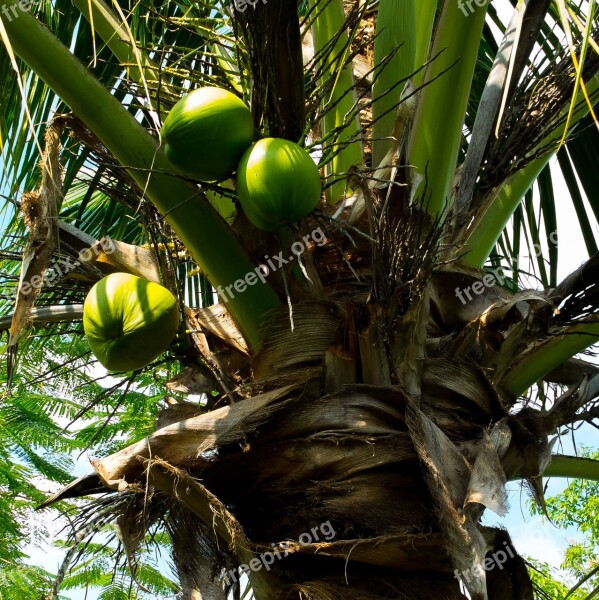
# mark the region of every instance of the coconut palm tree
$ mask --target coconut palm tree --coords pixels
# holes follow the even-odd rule
[[[112,513],[135,578],[135,554],[148,531],[167,531],[184,598],[237,599],[246,576],[256,598],[371,599],[505,599],[534,597],[530,577],[507,532],[480,524],[486,509],[505,514],[507,480],[523,480],[542,507],[544,475],[599,478],[598,462],[551,454],[556,434],[597,418],[597,367],[576,356],[599,338],[598,259],[592,219],[597,216],[597,106],[599,74],[595,2],[514,0],[507,26],[492,4],[449,0],[190,2],[186,0],[107,4],[102,0],[42,1],[30,10],[1,0],[3,51],[0,55],[3,162],[2,191],[15,209],[7,230],[22,240],[23,258],[7,254],[4,270],[12,291],[5,304],[10,386],[18,357],[40,344],[35,329],[77,336],[85,293],[104,274],[121,270],[163,283],[178,295],[185,326],[167,354],[148,367],[172,394],[151,432],[129,430],[129,439],[93,462],[94,472],[71,483],[44,504],[105,492],[74,522],[82,540]],[[319,163],[324,183],[322,204],[304,220],[273,234],[256,229],[238,206],[234,179],[210,184],[179,176],[160,145],[159,128],[172,105],[191,89],[209,84],[229,89],[248,102],[259,134],[302,143]],[[562,282],[557,280],[558,243],[554,175],[562,171],[589,253],[589,260]],[[519,258],[528,244],[539,278],[524,290]],[[234,286],[262,266],[270,272],[252,285]],[[121,394],[105,424],[114,426],[128,395]],[[43,288],[22,286],[50,272]],[[144,373],[125,374],[126,392]],[[185,401],[184,393],[203,394],[201,403]]]

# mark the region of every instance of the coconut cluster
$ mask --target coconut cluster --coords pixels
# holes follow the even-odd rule
[[[274,232],[307,216],[319,202],[322,188],[318,168],[308,153],[298,145],[285,139],[265,138],[254,143],[254,127],[251,112],[242,100],[229,91],[214,87],[202,87],[188,94],[175,105],[167,117],[161,130],[161,140],[167,157],[179,173],[206,182],[222,180],[237,172],[237,193],[244,213],[255,226],[266,231]]]

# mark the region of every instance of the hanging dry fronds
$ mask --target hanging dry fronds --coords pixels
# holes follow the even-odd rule
[[[57,119],[47,128],[45,136],[45,148],[40,164],[42,175],[40,189],[23,194],[21,204],[25,225],[30,232],[23,255],[20,279],[10,333],[9,347],[16,345],[23,334],[30,320],[30,312],[44,282],[44,277],[57,245],[58,235],[57,214],[63,198],[62,183],[62,168],[59,160],[61,149],[60,139],[65,123]]]

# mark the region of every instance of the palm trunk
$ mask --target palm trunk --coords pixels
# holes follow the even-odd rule
[[[239,403],[161,428],[152,437],[94,464],[105,485],[117,487],[144,480],[145,466],[160,456],[160,462],[185,470],[183,490],[199,479],[203,483],[184,498],[156,479],[158,487],[180,500],[209,527],[216,522],[244,537],[244,543],[227,538],[235,563],[257,567],[247,572],[258,600],[291,598],[383,600],[389,598],[463,600],[459,578],[475,600],[533,598],[527,572],[505,532],[479,526],[484,508],[505,512],[505,477],[531,475],[531,457],[544,448],[532,445],[478,366],[450,354],[447,345],[434,352],[422,332],[445,281],[423,273],[429,292],[413,302],[390,336],[390,303],[371,304],[369,312],[359,316],[328,302],[311,302],[295,306],[293,333],[286,309],[272,318],[263,350],[253,360],[254,381],[248,382],[250,397]],[[506,561],[489,578],[485,577],[484,561],[507,553]],[[423,357],[400,350],[408,339],[428,350]],[[532,455],[523,457],[517,449],[527,442]],[[226,516],[216,506],[229,507]],[[200,498],[213,507],[208,511]]]

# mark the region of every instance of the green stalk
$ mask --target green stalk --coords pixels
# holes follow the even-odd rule
[[[437,4],[437,0],[404,0],[400,3],[395,0],[380,0],[377,17],[377,32],[374,44],[374,64],[377,68],[384,59],[394,52],[393,56],[380,71],[376,69],[373,87],[373,166],[378,167],[393,145],[392,137],[397,113],[393,109],[398,103],[407,78],[411,76],[411,83],[415,89],[421,84],[424,76],[424,68],[415,73],[427,60],[430,47],[432,31]]]
[[[593,459],[573,456],[559,455],[552,455],[551,461],[544,471],[544,477],[561,477],[590,480],[599,481],[599,461]]]
[[[374,64],[377,68],[373,85],[373,166],[378,167],[393,145],[392,135],[396,117],[393,107],[398,104],[406,79],[411,76],[411,82],[414,88],[421,84],[424,76],[424,69],[414,73],[418,69],[426,62],[430,46],[432,30],[438,0],[404,0],[400,3],[395,0],[381,0],[378,8],[376,37],[374,43]],[[391,54],[391,58],[380,71],[378,67]]]
[[[358,115],[348,121],[348,116],[354,108],[357,100],[354,88],[353,69],[351,63],[341,68],[349,55],[348,33],[344,30],[345,16],[342,0],[310,0],[310,9],[314,8],[312,28],[314,50],[317,54],[341,31],[343,32],[332,50],[324,55],[321,62],[325,65],[323,79],[334,81],[332,92],[324,99],[322,109],[326,113],[322,120],[322,140],[338,127],[345,127],[338,137],[333,151],[338,153],[324,166],[326,179],[348,173],[352,167],[361,165],[363,161],[360,134],[360,124]],[[327,188],[327,202],[336,203],[344,198],[346,182],[342,180]],[[339,146],[347,144],[340,151]],[[330,106],[334,107],[327,111]]]
[[[599,481],[599,461],[593,459],[580,457],[561,455],[551,455],[551,461],[543,472],[543,477],[555,477]],[[522,475],[516,475],[510,478],[510,481],[522,480]]]
[[[392,135],[396,116],[393,107],[398,104],[404,85],[400,82],[410,76],[415,71],[416,29],[416,10],[417,0],[404,0],[400,3],[395,0],[380,0],[378,9],[374,47],[374,64],[377,68],[393,51],[397,50],[393,56],[380,71],[376,69],[373,87],[373,126],[372,130],[373,140],[372,144],[373,166],[378,167],[392,146],[393,141],[389,139]]]
[[[506,225],[525,195],[532,186],[542,171],[557,152],[559,142],[563,135],[565,128],[565,124],[560,126],[540,143],[538,148],[551,147],[555,148],[543,156],[534,160],[507,180],[503,185],[492,191],[490,195],[484,200],[485,209],[478,214],[464,241],[460,246],[460,254],[464,254],[461,262],[466,265],[477,268],[481,268],[491,253]],[[571,120],[570,127],[572,127],[588,114],[588,108],[582,94],[579,92],[577,108]],[[592,95],[599,87],[599,73],[587,83],[587,92]]]
[[[537,345],[520,357],[514,366],[506,373],[501,382],[502,387],[515,397],[524,393],[528,388],[536,383],[567,360],[596,342],[599,338],[599,322],[591,321],[565,328],[561,335],[553,335]]]
[[[197,186],[173,176],[154,172],[149,177],[148,170],[171,172],[172,168],[155,140],[99,81],[38,21],[29,12],[23,12],[18,18],[4,24],[13,49],[83,121],[100,139],[122,165],[130,168],[130,174],[171,225],[200,267],[215,286],[230,286],[256,268],[229,228],[204,197],[199,197]],[[279,298],[269,285],[259,282],[242,293],[235,293],[227,306],[253,348],[260,343],[260,330],[264,314],[281,303]],[[0,8],[12,4],[12,0],[0,0]]]
[[[478,214],[475,222],[470,230],[464,244],[460,244],[460,254],[464,254],[461,263],[476,268],[481,268],[489,257],[507,223],[528,191],[551,159],[552,153],[533,161],[510,178],[498,189],[493,192],[491,197],[485,200],[486,209]]]
[[[424,81],[427,86],[421,93],[408,148],[408,163],[413,166],[414,198],[427,205],[429,213],[435,215],[446,208],[452,185],[462,138],[463,125],[487,10],[487,6],[480,7],[474,2],[470,3],[472,11],[468,10],[467,4],[453,0],[444,0],[442,10],[435,32],[430,56],[435,58],[427,68]]]
[[[438,6],[440,0],[423,0],[416,2],[415,11],[415,21],[416,41],[414,59],[414,65],[417,69],[423,66],[429,57],[433,27]],[[412,82],[414,87],[418,87],[422,82],[425,71],[421,70],[415,75]]]

